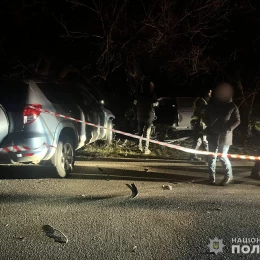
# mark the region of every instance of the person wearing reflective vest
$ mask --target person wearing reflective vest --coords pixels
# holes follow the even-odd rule
[[[199,150],[202,145],[203,145],[203,147],[207,152],[208,148],[208,143],[206,135],[204,133],[205,125],[202,120],[203,115],[206,107],[207,106],[210,99],[211,98],[212,90],[204,90],[203,94],[202,96],[197,98],[194,102],[193,108],[194,108],[193,116],[191,118],[191,127],[193,131],[193,138],[194,140],[192,145],[192,149]],[[202,159],[198,158],[196,154],[191,154],[190,160],[198,161]]]

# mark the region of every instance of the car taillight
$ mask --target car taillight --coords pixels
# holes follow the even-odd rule
[[[29,106],[32,106],[36,108],[42,109],[42,105],[40,104],[30,104],[26,105],[26,106],[23,111],[23,123],[26,124],[30,124],[34,122],[40,114],[42,112],[38,110],[31,107]]]

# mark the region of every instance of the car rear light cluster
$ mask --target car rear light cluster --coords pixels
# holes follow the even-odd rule
[[[34,122],[40,114],[41,113],[40,111],[30,107],[31,106],[35,107],[36,108],[42,109],[42,105],[40,104],[30,104],[26,105],[26,106],[23,111],[23,122],[26,126],[26,124],[30,124]]]
[[[23,154],[23,157],[30,157],[34,155],[34,153],[26,153],[28,154]]]

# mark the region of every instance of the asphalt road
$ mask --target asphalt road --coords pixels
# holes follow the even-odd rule
[[[64,259],[138,259],[142,260],[153,259],[258,259],[260,254],[243,254],[237,255],[231,254],[231,248],[232,238],[260,238],[260,182],[248,178],[253,163],[242,161],[234,162],[235,183],[227,187],[214,187],[207,185],[207,170],[204,164],[190,163],[186,161],[175,161],[136,159],[121,159],[89,160],[85,158],[79,158],[75,168],[75,172],[69,179],[57,179],[53,168],[46,168],[38,166],[0,166],[0,259]],[[50,233],[46,232],[46,224],[59,230],[67,236],[69,243],[60,243],[49,237]],[[207,244],[216,237],[223,240],[224,246],[224,252],[216,255],[211,254]],[[131,199],[131,190],[125,185],[135,183],[139,193],[137,197]],[[171,185],[173,190],[163,190],[162,185]],[[61,236],[57,230],[54,235]],[[219,180],[223,177],[219,173]]]

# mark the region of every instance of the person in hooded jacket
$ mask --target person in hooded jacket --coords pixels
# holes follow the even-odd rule
[[[150,154],[151,152],[149,149],[149,140],[151,132],[152,125],[155,118],[155,113],[154,108],[158,103],[157,98],[154,92],[154,84],[151,80],[146,79],[143,84],[143,91],[137,95],[135,102],[137,109],[138,131],[138,135],[148,139],[148,140],[145,141],[145,145],[144,150],[142,144],[142,139],[140,139],[139,144],[139,150],[143,151],[145,155],[146,154]]]
[[[217,85],[215,93],[211,103],[206,107],[204,116],[203,120],[207,127],[206,130],[207,137],[209,144],[209,151],[215,153],[222,153],[222,155],[219,159],[225,171],[225,176],[220,185],[226,185],[230,183],[233,179],[232,166],[230,161],[227,156],[229,149],[232,144],[233,136],[233,131],[240,123],[240,116],[239,111],[237,107],[232,101],[233,93],[233,89],[231,85],[225,82]],[[209,180],[210,184],[215,185],[216,163],[217,156],[209,156],[208,160],[209,176]]]
[[[209,102],[212,94],[212,90],[207,90],[207,89],[203,91],[202,96],[197,98],[194,102],[194,109],[193,114],[191,120],[191,126],[193,130],[193,139],[192,149],[199,150],[202,145],[205,150],[208,151],[208,142],[206,136],[204,132],[204,124],[201,118],[202,118],[205,111],[205,109]],[[198,154],[191,154],[190,159],[193,161],[198,161],[202,160],[196,155]]]

